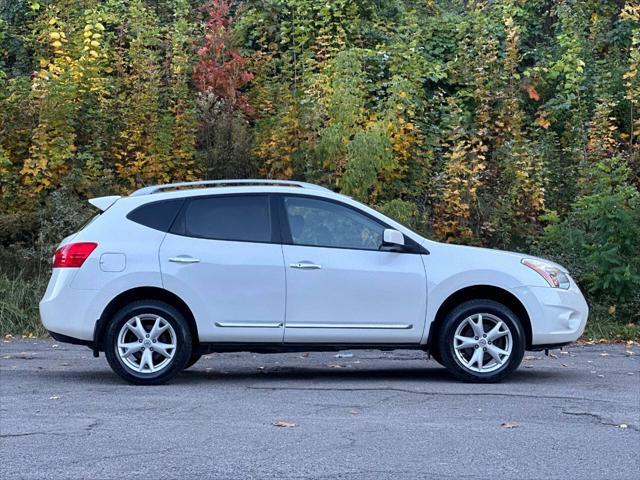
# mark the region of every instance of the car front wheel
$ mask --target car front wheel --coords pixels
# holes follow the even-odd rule
[[[191,335],[187,322],[179,311],[167,303],[154,300],[133,302],[122,309],[115,315],[106,332],[104,346],[107,359],[113,371],[129,383],[141,385],[161,384],[167,382],[184,369],[191,357],[192,349]]]
[[[520,364],[524,355],[525,339],[521,322],[511,310],[501,303],[491,300],[472,300],[463,303],[452,310],[445,318],[440,333],[437,347],[444,365],[452,374],[463,381],[478,382],[498,382],[514,371]]]

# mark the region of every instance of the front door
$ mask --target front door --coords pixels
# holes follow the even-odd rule
[[[299,195],[282,196],[286,239],[283,248],[287,285],[285,343],[330,343],[411,344],[418,343],[423,331],[426,307],[426,277],[421,254],[385,251],[380,250],[385,225],[355,208],[335,201]]]

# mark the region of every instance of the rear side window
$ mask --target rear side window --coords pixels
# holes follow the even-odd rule
[[[238,196],[220,196],[201,198],[190,198],[184,209],[175,232],[181,234],[195,237],[219,240],[259,242],[270,242],[272,238],[272,233],[269,203],[269,197],[265,195]]]
[[[127,215],[128,219],[135,222],[160,231],[167,232],[170,228],[185,199],[175,199],[173,200],[167,200],[149,203],[136,208]]]

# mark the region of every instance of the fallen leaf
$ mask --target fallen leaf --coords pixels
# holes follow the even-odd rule
[[[549,357],[557,359],[558,357],[558,356],[552,353],[551,354],[550,352]]]
[[[519,424],[515,422],[505,422],[500,425],[501,428],[510,429],[511,429],[519,427]]]
[[[271,424],[274,426],[284,428],[293,428],[297,426],[297,424],[293,422],[285,421],[276,421]]]

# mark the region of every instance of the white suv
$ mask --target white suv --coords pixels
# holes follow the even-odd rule
[[[249,351],[253,352],[316,351],[367,348],[382,349],[409,348],[427,351],[456,377],[469,381],[498,381],[516,369],[526,349],[541,350],[572,343],[583,333],[589,309],[579,289],[563,267],[548,261],[514,253],[439,243],[427,239],[357,201],[316,185],[299,182],[259,180],[227,180],[161,185],[140,189],[128,197],[110,196],[89,200],[103,212],[78,232],[63,240],[53,259],[53,275],[39,307],[43,324],[58,341],[90,346],[96,355],[103,350],[112,369],[125,380],[141,385],[166,382],[208,352]]]

